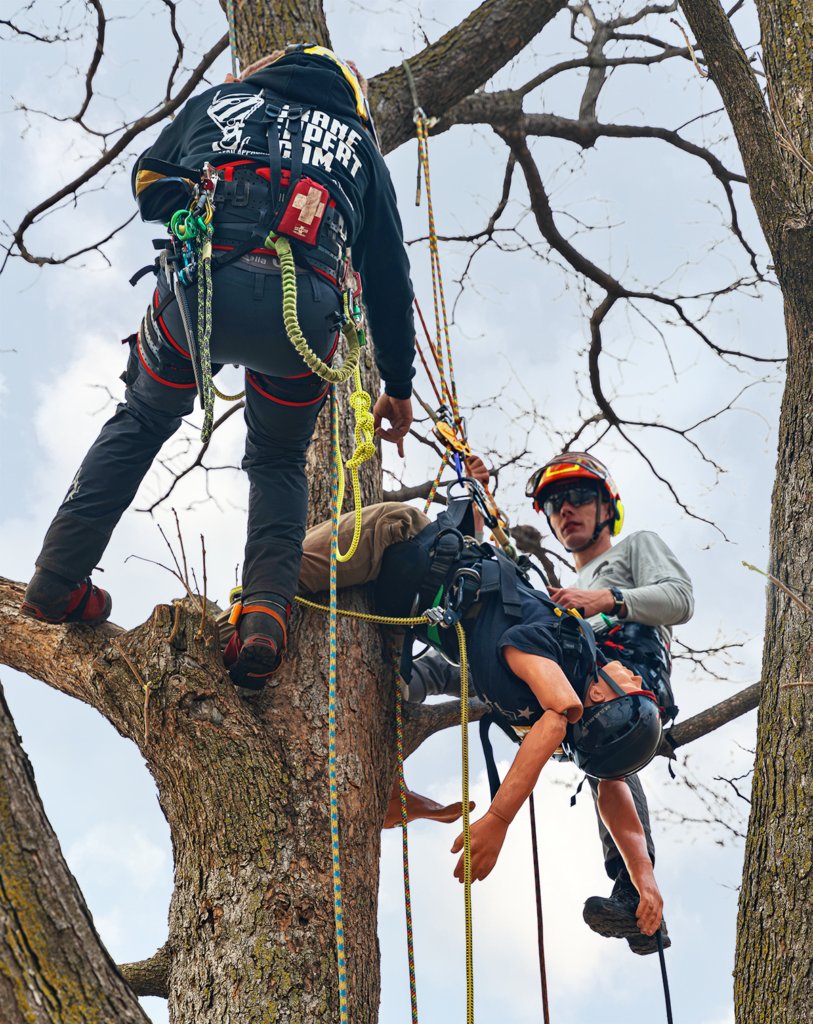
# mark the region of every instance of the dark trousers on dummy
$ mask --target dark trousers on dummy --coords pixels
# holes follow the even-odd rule
[[[214,277],[212,357],[214,374],[227,361],[246,361],[246,448],[242,465],[250,480],[248,529],[243,576],[244,596],[249,598],[271,593],[290,603],[297,588],[307,516],[308,484],[305,470],[306,454],[319,412],[327,396],[328,386],[305,366],[293,350],[282,325],[280,278],[228,268]],[[75,582],[85,579],[99,562],[117,523],[131,502],[159,450],[192,411],[197,390],[175,301],[171,302],[161,318],[168,380],[148,368],[136,344],[131,352],[125,400],[104,426],[87,454],[46,536],[36,565]],[[332,311],[338,307],[338,291],[298,275],[298,312],[302,328],[313,350],[327,362],[336,347],[336,328],[329,326]],[[196,324],[194,291],[191,287],[192,322]],[[279,367],[286,373],[281,377],[265,372]],[[156,305],[166,291],[165,286],[152,300]]]
[[[632,793],[636,809],[645,834],[648,853],[654,866],[655,860],[655,849],[651,831],[647,801],[639,778],[637,774],[627,777],[626,781]],[[599,814],[596,802],[596,808],[600,837],[602,842],[606,872],[611,879],[616,880],[619,874],[625,867],[623,859]],[[646,678],[643,667],[627,657],[622,662],[635,673]],[[591,778],[589,780],[594,803],[597,799],[598,781]]]
[[[626,777],[625,781],[631,790],[636,810],[645,834],[648,853],[654,866],[655,860],[655,850],[651,832],[648,807],[642,785],[637,774]],[[624,861],[613,839],[601,818],[596,803],[596,810],[603,851],[606,872],[611,879],[616,880],[625,867]],[[598,785],[598,780],[589,777],[590,786],[594,801],[597,801]]]

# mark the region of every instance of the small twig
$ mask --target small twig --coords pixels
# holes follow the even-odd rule
[[[135,558],[157,566],[169,572],[179,580],[185,588],[188,596],[196,610],[200,610],[200,605],[198,599],[199,595],[197,596],[193,593],[180,573],[175,571],[169,567],[157,561],[133,554],[128,557],[125,562],[131,558]]]
[[[743,560],[742,564],[751,571],[755,571],[766,577],[768,580],[778,587],[803,609],[808,614],[813,616],[813,610],[802,601],[784,584],[774,576],[767,573],[755,566]]]
[[[687,35],[683,28],[677,20],[673,18],[670,18],[670,22],[677,26],[683,35],[685,40],[692,60],[699,74],[704,78],[708,78],[710,75],[702,70],[696,58],[694,51]]]
[[[131,660],[119,644],[116,639],[111,639],[111,643],[115,646],[126,662],[144,692],[144,739],[145,745],[149,743],[149,722],[148,717],[149,701],[151,682],[145,683]]]
[[[439,417],[435,412],[419,395],[413,386],[413,395],[433,422],[434,423],[438,421]]]
[[[176,527],[178,535],[184,568],[184,575],[188,583],[188,574],[186,556],[180,528],[179,519],[176,509],[172,508],[176,523]]]
[[[203,533],[200,535],[202,550],[203,572],[203,598],[201,614],[201,620],[196,639],[200,640],[204,640],[204,628],[206,616],[207,598],[206,552]]]
[[[175,615],[172,630],[169,636],[168,641],[170,645],[173,644],[177,636],[180,622],[181,608],[182,606],[180,602],[175,603]]]

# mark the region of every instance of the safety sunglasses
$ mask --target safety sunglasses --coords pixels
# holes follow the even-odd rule
[[[574,507],[582,506],[596,500],[596,487],[574,486],[545,497],[542,503],[543,512],[548,517],[555,513],[560,512],[565,502]]]
[[[535,497],[543,476],[547,470],[558,463],[571,463],[582,467],[595,474],[597,478],[602,480],[607,479],[607,470],[598,460],[586,453],[576,453],[566,452],[552,460],[548,463],[536,470],[527,482],[525,493],[527,497],[531,498]]]

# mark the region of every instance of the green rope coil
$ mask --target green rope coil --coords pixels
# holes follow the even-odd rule
[[[291,342],[310,370],[326,381],[335,384],[342,384],[351,377],[359,363],[360,353],[360,343],[356,329],[351,320],[343,325],[343,332],[349,343],[348,355],[343,364],[337,369],[327,366],[310,348],[300,328],[297,315],[297,294],[295,264],[289,241],[283,237],[270,234],[264,244],[265,248],[275,251],[279,258],[282,270],[283,318],[287,333]]]

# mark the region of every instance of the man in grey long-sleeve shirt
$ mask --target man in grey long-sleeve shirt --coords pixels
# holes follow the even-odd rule
[[[573,556],[578,578],[576,587],[548,588],[552,598],[564,608],[578,609],[593,627],[600,648],[607,657],[618,659],[642,678],[642,687],[657,695],[665,722],[677,715],[671,688],[671,626],[689,621],[694,611],[691,581],[676,557],[655,533],[639,530],[613,546],[612,538],[620,532],[623,521],[623,508],[617,488],[606,467],[591,454],[567,452],[550,461],[532,476],[526,492],[537,511],[544,511],[553,534]],[[599,815],[606,870],[615,883],[611,898],[592,897],[585,903],[585,919],[591,928],[605,935],[617,934],[613,926],[637,905],[638,897],[615,845]],[[626,780],[632,791],[653,864],[655,856],[645,795],[637,775]],[[642,955],[655,951],[656,945],[651,937],[628,939],[633,951]],[[595,799],[596,782],[590,781]]]

